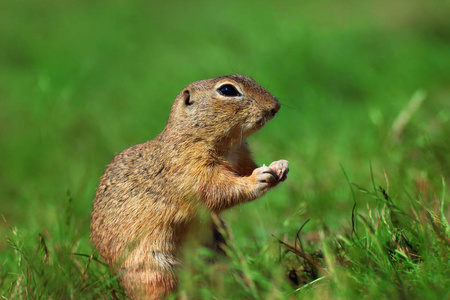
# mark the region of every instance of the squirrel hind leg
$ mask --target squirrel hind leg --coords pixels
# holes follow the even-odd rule
[[[122,275],[120,279],[128,294],[131,299],[150,299],[154,300],[163,299],[176,290],[178,283],[178,281],[174,274],[152,270],[138,268],[136,269],[128,270]]]

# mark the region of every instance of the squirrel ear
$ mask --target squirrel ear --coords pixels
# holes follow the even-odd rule
[[[191,98],[190,92],[187,88],[183,93],[182,98],[183,96],[183,101],[185,106],[191,106],[194,102]]]

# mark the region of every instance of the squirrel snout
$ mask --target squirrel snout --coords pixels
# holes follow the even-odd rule
[[[279,101],[275,99],[276,102],[275,102],[273,106],[270,110],[270,113],[272,117],[274,117],[276,113],[280,110],[281,106]]]

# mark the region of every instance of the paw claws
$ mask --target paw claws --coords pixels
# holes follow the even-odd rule
[[[268,168],[264,163],[263,166],[254,170],[254,175],[256,176],[258,184],[261,189],[265,189],[270,188],[276,186],[280,182],[284,181],[287,177],[289,170],[288,165],[288,161],[284,160],[280,160],[271,163]]]

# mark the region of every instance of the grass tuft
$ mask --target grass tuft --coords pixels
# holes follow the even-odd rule
[[[306,253],[297,234],[293,243],[280,242],[284,247],[286,252],[295,256],[297,264],[290,264],[289,279],[298,286],[295,292],[306,297],[305,290],[311,290],[318,282],[328,285],[334,295],[338,295],[343,298],[369,296],[404,299],[418,299],[430,297],[429,299],[444,299],[449,295],[450,281],[450,239],[448,223],[443,212],[444,197],[436,200],[439,204],[435,210],[431,209],[418,194],[416,199],[408,198],[412,206],[407,211],[399,208],[385,190],[381,186],[375,190],[367,190],[357,186],[358,191],[370,197],[365,212],[356,214],[356,203],[351,214],[352,228],[346,232],[332,233],[325,229],[321,229],[317,232],[321,239],[310,244],[314,252]]]
[[[68,193],[64,215],[59,225],[54,231],[39,232],[36,236],[29,236],[16,229],[11,228],[6,219],[2,218],[11,231],[6,237],[9,250],[13,252],[12,261],[7,261],[3,264],[15,264],[16,272],[1,272],[0,277],[4,287],[7,283],[9,288],[3,291],[2,296],[7,299],[70,299],[91,298],[96,296],[103,297],[107,295],[116,300],[118,295],[126,295],[116,279],[109,271],[105,264],[96,257],[96,253],[84,254],[80,246],[82,241],[76,230],[72,220],[72,199]]]

